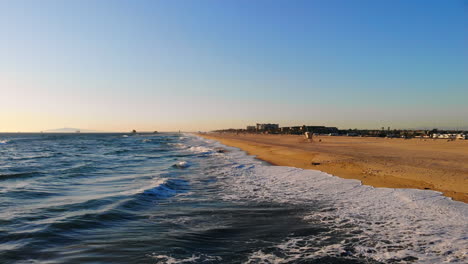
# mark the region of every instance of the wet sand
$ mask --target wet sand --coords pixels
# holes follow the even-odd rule
[[[454,141],[425,139],[396,139],[361,137],[349,137],[325,136],[315,137],[313,142],[309,142],[302,136],[288,135],[228,134],[211,133],[199,135],[207,138],[217,140],[226,145],[239,148],[260,159],[276,165],[318,170],[344,178],[361,180],[363,184],[377,187],[428,189],[438,191],[451,198],[468,203],[468,140],[462,140]]]

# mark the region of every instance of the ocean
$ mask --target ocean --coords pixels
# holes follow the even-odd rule
[[[319,171],[269,165],[239,150],[190,134],[161,133],[153,134],[0,134],[0,263],[446,263],[466,263],[468,251],[468,206],[429,190],[378,188],[361,185],[359,181],[342,179]]]

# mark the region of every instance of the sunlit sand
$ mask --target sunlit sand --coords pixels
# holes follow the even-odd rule
[[[468,141],[455,141],[424,139],[413,139],[409,140],[401,139],[320,136],[315,138],[313,142],[307,142],[303,136],[287,135],[235,134],[227,134],[211,133],[201,135],[205,137],[218,140],[224,144],[240,148],[261,159],[275,165],[299,167],[299,168],[320,170],[340,177],[360,180],[365,184],[380,187],[428,189],[442,192],[447,196],[460,201],[468,202]]]

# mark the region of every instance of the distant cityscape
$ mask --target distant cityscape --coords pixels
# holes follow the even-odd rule
[[[245,133],[268,134],[281,134],[300,135],[306,132],[312,133],[315,135],[340,136],[365,137],[376,137],[399,138],[424,138],[443,139],[456,140],[454,139],[468,140],[468,131],[452,130],[440,130],[435,128],[430,130],[392,129],[389,127],[383,127],[380,129],[338,129],[337,127],[315,126],[306,125],[298,126],[290,126],[280,127],[279,124],[263,123],[258,123],[255,125],[250,125],[243,129],[233,129],[235,128],[216,130],[212,132],[225,133],[225,132],[234,133]]]

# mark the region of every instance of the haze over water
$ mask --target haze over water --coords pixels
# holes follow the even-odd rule
[[[0,263],[299,263],[440,263],[444,261],[462,263],[466,262],[468,210],[464,203],[452,201],[439,193],[430,191],[378,188],[360,185],[358,181],[341,179],[316,171],[268,165],[238,150],[188,134],[165,133],[135,135],[113,134],[0,134]]]

